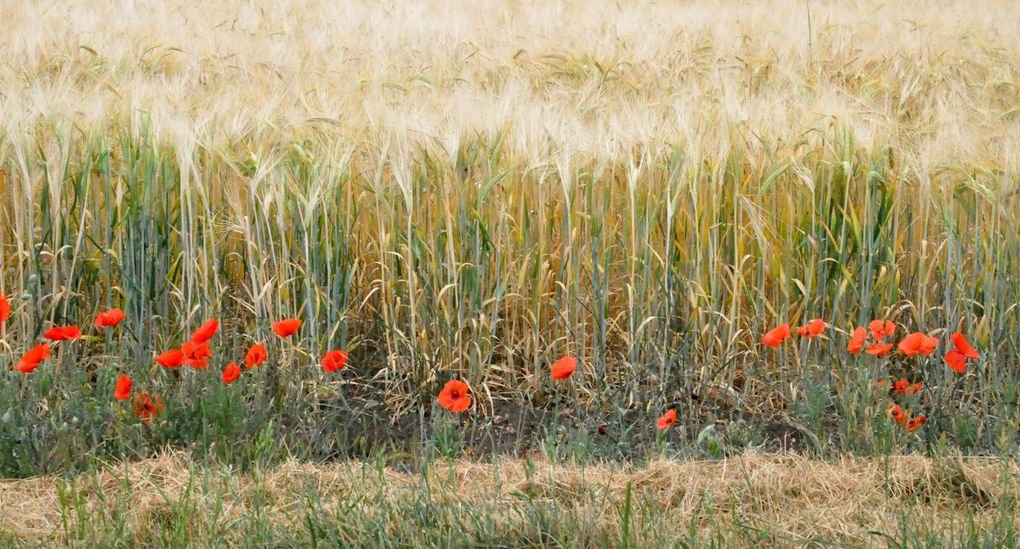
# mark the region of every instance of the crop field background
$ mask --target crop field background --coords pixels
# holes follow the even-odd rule
[[[0,331],[0,477],[0,538],[11,543],[262,545],[774,545],[778,544],[1015,545],[1020,363],[1020,4],[1006,0],[681,2],[516,0],[123,2],[33,0],[0,3],[0,285],[13,310]],[[929,356],[850,354],[851,332],[877,318],[895,323],[894,344],[916,331],[939,339]],[[207,368],[164,368],[155,361],[212,317],[221,321]],[[27,375],[18,362],[54,326],[80,325],[86,337],[52,344],[52,356]],[[144,419],[112,395],[122,374],[162,406]],[[824,320],[824,334],[764,346],[762,335],[785,322],[795,327]],[[473,402],[463,414],[444,411],[436,397],[452,378],[467,382]],[[220,373],[255,344],[266,345],[269,359],[227,384]],[[958,374],[943,361],[960,331],[981,355]],[[778,502],[785,496],[817,503],[815,519],[836,521],[817,531]],[[550,366],[564,355],[578,358],[578,370],[566,380],[551,379]],[[116,306],[127,318],[112,330],[92,328],[97,313]],[[928,421],[908,430],[887,415],[893,403]],[[325,373],[319,361],[330,349],[348,352],[346,369]],[[297,335],[281,339],[270,327],[285,317],[304,321]],[[181,509],[206,514],[218,508],[187,534]],[[147,506],[136,508],[131,483],[147,485]],[[921,384],[913,395],[889,389],[899,379]],[[25,502],[46,506],[46,516],[12,511]],[[770,488],[755,482],[759,467],[774,467]],[[660,431],[655,420],[674,409],[677,423]],[[810,489],[774,479],[803,476]],[[839,495],[868,484],[860,499]],[[719,478],[709,487],[683,476]]]

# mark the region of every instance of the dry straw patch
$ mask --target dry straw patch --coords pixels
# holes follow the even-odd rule
[[[423,477],[358,461],[319,465],[292,461],[254,475],[233,474],[228,470],[199,470],[180,452],[76,478],[87,516],[111,512],[111,502],[130,503],[121,509],[139,541],[148,539],[147,530],[190,493],[195,520],[190,525],[196,540],[213,529],[221,531],[250,511],[256,498],[271,504],[262,516],[281,528],[302,529],[301,514],[308,493],[317,493],[327,514],[335,503],[368,494],[362,505],[396,509],[412,490],[420,490],[426,477],[434,502],[456,513],[466,505],[490,506],[491,519],[512,531],[525,531],[529,526],[513,508],[528,502],[552,503],[568,512],[590,515],[612,531],[629,484],[638,506],[645,506],[679,529],[693,522],[703,528],[726,527],[735,513],[743,522],[791,539],[820,537],[833,540],[864,541],[869,531],[895,532],[902,513],[909,511],[917,521],[943,525],[972,518],[979,527],[995,520],[997,503],[1018,493],[1020,470],[1015,462],[978,458],[935,460],[916,455],[875,458],[845,457],[831,462],[797,456],[750,453],[720,461],[656,461],[640,467],[602,465],[577,467],[538,462],[532,469],[523,461],[511,459],[494,464],[465,461],[437,464]],[[0,481],[0,532],[25,540],[62,539],[58,480],[53,478]],[[223,506],[216,525],[206,521],[217,502]]]

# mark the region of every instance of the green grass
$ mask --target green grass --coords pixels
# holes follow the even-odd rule
[[[807,136],[795,159],[761,159],[751,146],[734,139],[727,155],[691,158],[681,150],[645,151],[629,168],[579,160],[532,168],[502,149],[500,136],[464,142],[453,160],[425,148],[382,156],[316,138],[275,152],[272,160],[238,160],[226,151],[204,152],[183,166],[174,150],[141,135],[109,140],[79,139],[57,159],[9,144],[2,169],[5,220],[0,226],[5,292],[14,294],[15,314],[6,326],[0,401],[5,402],[0,458],[7,476],[55,471],[91,459],[146,455],[167,445],[194,448],[238,464],[287,456],[361,455],[402,422],[416,438],[427,438],[435,397],[444,381],[458,375],[470,382],[477,401],[468,423],[480,427],[509,407],[570,415],[542,426],[547,433],[517,445],[530,448],[544,436],[567,438],[610,422],[619,436],[607,455],[628,455],[655,443],[654,418],[675,406],[690,440],[707,425],[723,422],[731,449],[763,443],[768,422],[788,423],[814,451],[879,452],[944,444],[977,453],[1015,450],[1018,424],[1015,333],[1019,299],[1017,209],[1007,206],[1013,184],[976,171],[955,171],[943,185],[925,188],[897,167],[893,151],[860,149],[846,129],[833,124]],[[124,327],[102,340],[62,346],[48,366],[27,377],[9,367],[49,324],[88,323],[99,307],[122,306],[129,315]],[[901,336],[912,330],[931,332],[944,341],[937,354],[919,361],[849,356],[844,332],[873,318],[895,319]],[[885,402],[872,402],[872,384],[893,372],[925,381],[925,390],[908,404],[931,419],[916,437],[891,432],[881,417]],[[213,315],[224,320],[210,371],[164,371],[151,358],[179,344],[198,323]],[[167,411],[157,425],[142,427],[108,396],[120,372],[162,395]],[[797,325],[815,316],[830,322],[828,337],[775,351],[759,345],[760,334],[784,320]],[[228,388],[217,373],[255,341],[270,345],[270,363]],[[984,356],[959,377],[941,363],[950,331],[964,329]],[[565,389],[547,379],[550,362],[567,353],[579,356],[584,366]],[[352,366],[340,375],[322,376],[317,359],[331,347],[350,350]],[[284,344],[267,329],[271,320],[298,315],[306,321],[299,338]]]

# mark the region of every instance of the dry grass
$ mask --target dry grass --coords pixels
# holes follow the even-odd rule
[[[1009,505],[1020,489],[1020,467],[1014,462],[974,458],[938,461],[915,455],[867,459],[850,457],[824,462],[793,455],[767,455],[752,453],[717,462],[659,460],[640,467],[614,466],[575,467],[507,460],[496,465],[473,462],[438,464],[424,477],[361,462],[321,465],[292,462],[252,475],[240,475],[227,471],[200,471],[181,453],[115,467],[76,479],[80,505],[89,517],[110,515],[117,504],[135,540],[149,540],[155,528],[178,508],[187,507],[194,539],[229,530],[259,505],[259,517],[285,529],[300,529],[309,494],[317,494],[323,509],[336,509],[336,505],[359,501],[363,512],[401,512],[427,479],[430,502],[456,513],[466,508],[492,506],[490,520],[510,532],[524,532],[531,528],[518,508],[525,503],[543,502],[577,515],[591,517],[600,528],[614,531],[629,485],[637,507],[645,505],[645,515],[635,511],[639,528],[642,515],[654,516],[679,531],[694,523],[703,529],[732,528],[735,519],[791,542],[818,538],[846,543],[877,542],[868,532],[895,532],[905,513],[923,524],[947,526],[972,520],[980,529],[998,518],[999,505]],[[25,540],[74,541],[64,538],[63,521],[69,518],[73,532],[76,513],[61,504],[57,486],[66,482],[49,477],[0,482],[0,532]]]

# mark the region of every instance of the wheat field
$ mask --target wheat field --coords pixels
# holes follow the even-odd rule
[[[1020,4],[1003,0],[682,2],[517,0],[120,2],[34,0],[0,3],[0,291],[13,309],[0,334],[0,472],[5,478],[71,474],[184,450],[210,467],[267,468],[279,463],[382,459],[414,462],[532,456],[579,465],[733,457],[748,451],[790,451],[824,460],[920,453],[932,456],[993,455],[1012,463],[1020,438],[1020,235],[1020,34]],[[210,317],[221,321],[207,368],[167,368],[158,361]],[[876,319],[894,323],[889,355],[850,352],[854,330]],[[82,339],[58,342],[36,372],[19,372],[30,349],[67,325],[82,325]],[[146,416],[110,397],[123,374],[157,403]],[[784,322],[796,327],[823,321],[822,336],[793,336],[775,350],[763,336]],[[470,410],[459,414],[437,395],[454,378],[470,387]],[[892,346],[914,332],[933,338],[936,351],[914,355]],[[267,365],[227,372],[254,343],[267,346]],[[117,329],[92,329],[92,318],[111,307],[126,313]],[[976,350],[959,370],[949,358],[960,332]],[[577,357],[568,380],[550,379],[550,367],[562,357]],[[304,321],[297,334],[280,338],[274,323],[287,317]],[[319,365],[330,350],[344,351],[340,372]],[[846,530],[835,543],[884,543]],[[734,536],[729,525],[715,542],[760,543]],[[670,409],[677,424],[655,424]]]

